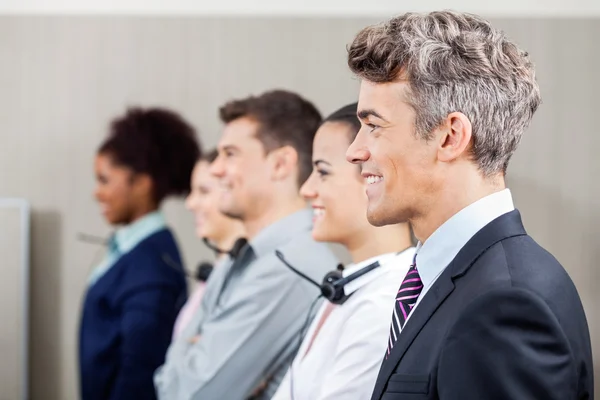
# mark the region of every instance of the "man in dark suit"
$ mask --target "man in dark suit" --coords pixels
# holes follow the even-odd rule
[[[360,164],[367,186],[369,222],[378,226],[410,220],[419,243],[414,263],[401,285],[394,305],[388,346],[371,399],[516,400],[527,399],[554,400],[593,399],[593,371],[589,330],[578,292],[562,266],[526,233],[504,179],[508,163],[541,100],[533,66],[527,54],[484,20],[473,15],[450,12],[406,14],[361,30],[349,48],[348,65],[361,79],[358,113],[363,127],[346,154],[349,161]]]

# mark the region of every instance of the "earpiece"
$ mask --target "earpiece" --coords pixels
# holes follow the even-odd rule
[[[380,263],[377,261],[344,278],[342,271],[343,265],[339,264],[337,269],[326,274],[321,284],[319,284],[289,264],[281,252],[276,249],[275,253],[278,258],[290,269],[301,277],[319,288],[323,297],[333,304],[342,304],[350,297],[344,293],[344,286],[349,283],[371,271],[379,267]]]
[[[345,295],[344,286],[358,278],[379,267],[380,263],[376,261],[346,277],[344,277],[340,268],[341,264],[339,265],[337,269],[326,274],[321,285],[321,291],[324,297],[334,304],[343,304],[349,297],[349,295]]]
[[[347,298],[344,292],[343,287],[338,284],[343,279],[342,270],[337,269],[326,274],[321,285],[321,291],[322,295],[332,303],[337,304],[343,304]]]

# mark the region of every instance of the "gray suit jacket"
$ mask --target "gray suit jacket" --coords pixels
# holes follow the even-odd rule
[[[299,334],[306,321],[310,306],[319,295],[318,289],[289,270],[275,255],[275,250],[281,251],[289,262],[315,280],[321,281],[326,272],[335,268],[337,260],[325,244],[314,242],[311,237],[312,217],[310,210],[302,210],[287,217],[266,228],[243,249],[235,261],[229,260],[216,269],[209,280],[200,310],[182,334],[169,348],[165,364],[156,371],[155,381],[158,397],[165,400],[245,400],[265,378],[269,382],[261,398],[270,398],[296,352],[300,340]],[[200,334],[200,339],[194,344],[189,343],[189,338]]]

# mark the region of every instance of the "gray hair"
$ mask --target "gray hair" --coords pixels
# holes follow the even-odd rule
[[[489,22],[475,15],[445,11],[426,14],[407,13],[380,24],[364,28],[356,37],[348,49],[348,64],[351,70],[361,78],[374,83],[384,83],[404,79],[408,81],[407,100],[416,112],[415,130],[418,135],[426,140],[431,139],[432,132],[451,112],[462,112],[472,123],[473,155],[482,173],[487,176],[506,171],[509,161],[540,103],[541,99],[533,65],[526,52],[520,49],[500,31],[493,28]]]

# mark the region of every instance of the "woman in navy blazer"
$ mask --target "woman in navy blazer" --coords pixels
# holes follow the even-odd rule
[[[169,195],[184,195],[189,189],[190,175],[201,152],[194,129],[178,115],[168,110],[136,108],[130,110],[112,123],[109,135],[99,149],[95,161],[97,186],[95,194],[107,221],[118,228],[108,241],[107,255],[92,273],[85,299],[80,329],[79,359],[82,400],[143,400],[156,398],[152,379],[155,369],[163,364],[171,338],[174,321],[187,296],[185,275],[177,244],[159,209],[163,200]]]

